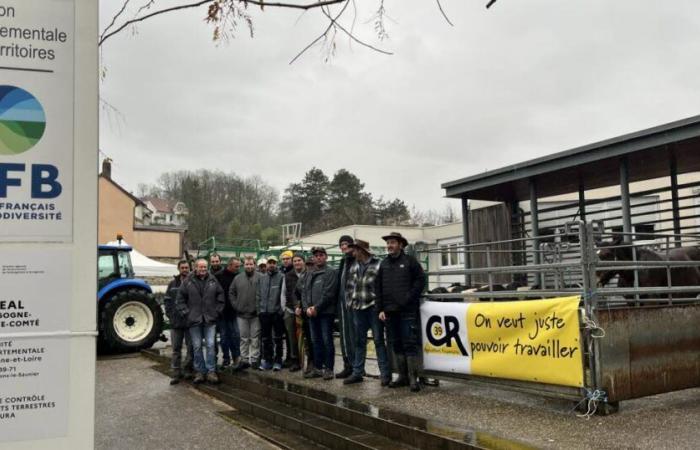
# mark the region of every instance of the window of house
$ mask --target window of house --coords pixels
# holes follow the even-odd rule
[[[441,267],[453,267],[462,266],[464,263],[464,253],[462,248],[458,248],[462,245],[462,242],[453,242],[455,243],[443,244],[439,245],[441,252]]]

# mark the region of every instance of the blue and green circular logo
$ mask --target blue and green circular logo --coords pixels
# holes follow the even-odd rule
[[[0,85],[0,155],[14,155],[23,153],[32,148],[43,136],[46,126],[45,114],[42,106],[34,96],[25,90],[14,86]]]

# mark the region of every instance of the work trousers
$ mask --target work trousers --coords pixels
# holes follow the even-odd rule
[[[417,311],[406,312],[403,311],[399,312],[394,312],[386,313],[386,327],[389,344],[396,355],[415,356],[419,356],[420,338],[420,319]]]
[[[215,353],[216,337],[216,323],[204,323],[194,326],[189,329],[194,355],[194,366],[197,372],[204,374],[216,371],[216,357]],[[206,360],[204,356],[203,344],[203,340],[206,347]]]
[[[355,334],[355,326],[353,317],[355,310],[348,306],[342,297],[338,302],[340,341],[341,350],[344,366],[348,368],[352,367],[355,359],[355,345],[356,341]]]
[[[173,374],[182,374],[182,370],[188,371],[192,371],[193,367],[193,351],[191,338],[187,328],[170,328],[170,336],[172,348],[171,367]],[[183,340],[186,346],[186,353],[184,367],[182,365],[182,360]]]
[[[284,325],[286,330],[287,340],[287,356],[289,360],[295,362],[299,363],[299,353],[297,333],[296,326],[296,315],[285,310],[284,315]]]
[[[273,313],[259,313],[262,342],[262,359],[271,363],[282,363],[283,353],[283,336],[285,331],[283,317],[281,314]]]
[[[320,369],[333,370],[335,359],[335,350],[333,336],[333,325],[335,316],[330,314],[321,314],[314,317],[310,317],[309,322],[313,348],[314,363],[315,369]]]
[[[234,317],[220,318],[218,322],[218,327],[220,335],[220,344],[223,356],[223,364],[226,365],[240,356],[240,335],[236,318]]]
[[[261,331],[260,326],[260,321],[258,317],[246,318],[238,316],[237,318],[237,322],[240,334],[240,350],[242,361],[252,364],[260,361],[260,335]]]
[[[380,321],[374,307],[370,307],[362,310],[355,310],[353,315],[355,326],[355,332],[356,344],[354,353],[355,359],[353,365],[353,375],[359,376],[363,376],[365,372],[365,366],[367,346],[367,333],[371,328],[381,379],[389,379],[391,376],[387,351],[384,335],[385,324]]]

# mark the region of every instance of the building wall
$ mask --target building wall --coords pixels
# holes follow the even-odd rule
[[[121,191],[109,181],[102,177],[99,177],[99,211],[98,242],[102,244],[115,240],[118,233],[121,233],[127,243],[133,244],[134,210],[135,202]]]
[[[158,231],[150,230],[142,230],[138,229],[133,232],[133,238],[131,242],[132,246],[146,256],[155,257],[180,258],[182,254],[181,243],[181,233],[177,232]]]

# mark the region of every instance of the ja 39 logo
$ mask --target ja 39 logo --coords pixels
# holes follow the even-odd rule
[[[428,320],[426,324],[426,335],[429,342],[432,346],[438,348],[444,353],[458,353],[464,356],[469,356],[460,336],[460,325],[459,321],[456,317],[447,315],[443,316],[433,315]],[[453,342],[456,346],[456,348],[453,347]]]

